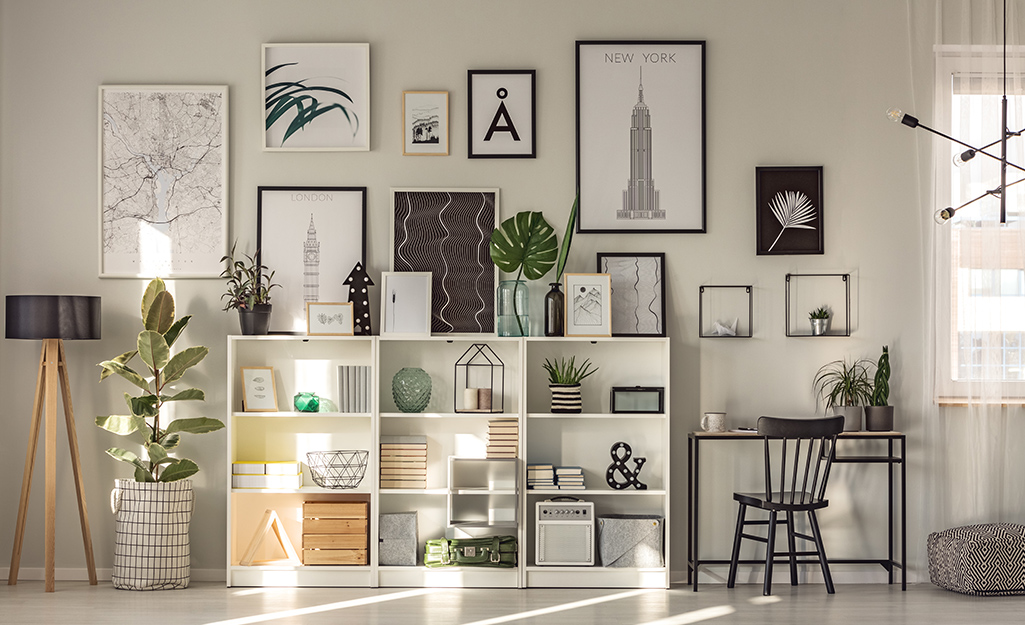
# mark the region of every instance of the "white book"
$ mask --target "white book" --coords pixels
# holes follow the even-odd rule
[[[292,461],[251,462],[247,461],[240,461],[232,463],[232,474],[239,475],[294,475],[301,472],[301,463]]]
[[[275,489],[298,489],[302,487],[302,474],[294,475],[232,475],[232,488]]]

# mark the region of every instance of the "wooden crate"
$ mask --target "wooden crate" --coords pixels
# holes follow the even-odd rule
[[[366,565],[368,561],[368,502],[331,502],[318,501],[303,503],[303,545],[302,558],[304,565]]]

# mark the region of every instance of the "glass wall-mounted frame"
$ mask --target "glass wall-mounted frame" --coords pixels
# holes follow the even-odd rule
[[[851,315],[851,277],[850,273],[834,274],[787,274],[786,275],[786,296],[785,301],[786,337],[816,337],[835,336],[850,337],[852,328]],[[809,319],[810,312],[823,307],[827,308],[830,314],[828,323],[825,330],[821,332],[814,331]]]
[[[753,287],[749,285],[701,285],[699,289],[699,338],[751,338],[753,334]]]

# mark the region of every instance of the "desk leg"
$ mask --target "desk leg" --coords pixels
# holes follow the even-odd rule
[[[693,449],[691,473],[691,481],[693,485],[693,503],[690,527],[693,557],[691,570],[693,577],[692,581],[694,593],[698,590],[699,545],[698,544],[699,530],[699,488],[700,484],[699,479],[699,440],[695,438],[693,444]]]
[[[907,579],[907,561],[906,538],[906,436],[902,435],[900,439],[901,479],[901,549],[902,591],[906,591]]]
[[[893,584],[894,578],[894,520],[893,516],[894,508],[894,492],[893,448],[893,438],[887,439],[888,447],[888,456],[891,460],[887,463],[888,473],[888,497],[887,501],[888,513],[888,563],[887,567],[888,573],[888,584]]]
[[[693,438],[688,436],[687,447],[688,473],[687,490],[687,559],[686,563],[687,573],[687,583],[689,586],[692,582],[693,550],[693,508]]]

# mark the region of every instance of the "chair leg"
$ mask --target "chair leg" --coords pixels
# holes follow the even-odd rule
[[[737,520],[737,524],[731,558],[727,587],[734,588],[737,574],[739,556],[741,547],[742,538],[742,534],[745,523],[747,505],[740,502]]]
[[[808,510],[810,526],[817,550],[827,592],[833,595],[835,591],[828,566],[828,563],[817,520],[817,517],[814,510]]]
[[[788,538],[789,560],[791,583],[792,587],[798,585],[798,581],[796,561],[796,544],[795,535],[794,514],[791,510],[786,513],[786,521]]]
[[[770,510],[769,517],[766,556],[766,561],[765,574],[763,584],[763,595],[767,596],[771,595],[771,583],[773,562],[775,554],[775,539],[777,520],[777,510]]]

